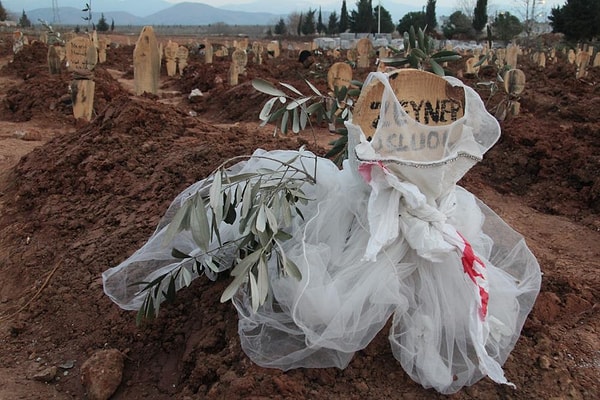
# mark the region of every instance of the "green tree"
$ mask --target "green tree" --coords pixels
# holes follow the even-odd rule
[[[507,44],[514,38],[522,32],[524,28],[523,25],[517,17],[513,15],[508,12],[498,13],[492,24],[492,27],[495,34],[494,35],[497,39]]]
[[[487,0],[477,0],[477,2],[474,10],[473,25],[474,30],[478,33],[482,32],[484,27],[486,26],[488,17],[487,12]]]
[[[274,28],[274,33],[277,35],[286,35],[287,33],[287,27],[283,18],[280,18],[280,19]]]
[[[357,0],[356,5],[357,9],[352,11],[350,15],[350,24],[351,32],[358,33],[373,33],[373,27],[376,26],[373,13],[372,0]]]
[[[436,1],[438,0],[428,0],[426,8],[425,17],[426,22],[428,30],[432,33],[437,26],[436,7]]]
[[[397,30],[400,34],[404,34],[404,32],[408,32],[412,26],[416,29],[420,28],[425,30],[426,25],[426,21],[425,12],[420,11],[418,12],[410,12],[404,15],[397,26]]]
[[[379,11],[379,6],[375,6],[373,10],[374,22],[373,26],[372,33],[377,33],[379,27],[381,33],[392,33],[395,31],[396,27],[392,19],[392,17],[388,10],[387,10],[382,5]]]
[[[472,22],[467,15],[460,11],[455,11],[453,14],[452,13],[442,27],[443,34],[446,39],[452,39],[458,37],[470,36],[472,32]]]
[[[350,27],[349,22],[349,16],[346,4],[346,0],[343,0],[342,5],[340,17],[339,28],[339,32],[346,32],[349,28]]]
[[[1,0],[0,3],[0,21],[4,21],[8,19],[7,12],[2,4]]]
[[[303,17],[303,15],[301,12],[298,20],[297,31],[297,35],[300,36],[302,35]]]
[[[554,33],[563,33],[566,39],[570,41],[592,40],[596,38],[600,37],[600,1],[596,0],[592,1],[588,0],[569,0],[561,7],[552,8],[549,18]]]
[[[307,35],[311,35],[315,33],[316,32],[315,23],[315,16],[316,10],[313,10],[309,8],[309,9],[304,18],[303,19],[302,26],[301,31],[302,29],[302,34]]]
[[[111,22],[110,31],[113,32],[115,28],[114,20],[115,19],[111,18]]]
[[[335,34],[339,33],[339,23],[337,14],[334,10],[329,16],[327,29],[327,33],[331,35],[335,35]]]
[[[317,32],[320,34],[325,33],[327,29],[323,22],[322,18],[322,14],[321,7],[319,7],[319,10],[317,24]]]
[[[103,13],[102,13],[100,18],[96,26],[97,31],[101,32],[105,32],[109,30],[109,26]]]
[[[26,14],[24,10],[23,9],[22,14],[18,22],[18,26],[24,28],[31,27],[31,22]]]

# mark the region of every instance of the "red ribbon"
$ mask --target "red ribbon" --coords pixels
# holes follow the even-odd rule
[[[464,243],[465,247],[462,251],[462,261],[464,273],[467,274],[472,281],[478,288],[481,301],[481,307],[479,311],[480,317],[484,321],[487,313],[489,298],[489,293],[484,287],[477,282],[477,277],[485,281],[485,277],[482,272],[478,271],[475,267],[475,263],[478,263],[483,270],[485,266],[481,260],[476,256],[470,243],[458,232]]]

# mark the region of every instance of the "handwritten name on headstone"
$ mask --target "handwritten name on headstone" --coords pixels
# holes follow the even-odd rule
[[[380,136],[376,136],[372,145],[374,149],[379,150],[383,148],[387,151],[400,153],[407,152],[421,152],[425,151],[429,152],[442,150],[447,146],[448,136],[448,128],[442,131],[434,130],[427,132],[405,133],[392,133],[384,137]],[[435,152],[432,159],[439,157],[439,153]]]
[[[416,100],[403,100],[399,99],[399,102],[406,114],[417,122],[425,125],[436,124],[448,124],[457,120],[462,113],[463,109],[463,104],[455,99],[449,98],[447,99],[438,99],[434,101],[426,100],[414,101]],[[402,120],[404,116],[394,110],[394,121],[400,125],[404,124]],[[381,108],[382,102],[371,102],[368,107],[373,110],[377,110]],[[372,123],[373,128],[377,127],[379,116]],[[384,107],[389,107],[389,104]]]
[[[86,37],[76,37],[67,42],[66,47],[66,57],[68,65],[68,69],[72,72],[78,73],[85,73],[93,70],[96,65],[98,60],[97,55],[97,50],[90,39]]]

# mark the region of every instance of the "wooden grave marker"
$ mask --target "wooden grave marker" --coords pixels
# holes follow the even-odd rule
[[[167,76],[171,77],[175,76],[177,68],[177,63],[176,59],[177,57],[177,53],[179,46],[178,44],[169,40],[167,44],[164,48],[164,54]]]
[[[363,38],[358,41],[356,46],[357,56],[357,68],[369,68],[370,64],[369,57],[372,50],[372,45],[369,39]]]
[[[187,66],[188,65],[189,49],[185,46],[182,45],[178,47],[178,48],[176,56],[177,60],[177,66],[179,74],[182,75],[184,70]]]
[[[327,79],[329,89],[333,91],[335,87],[340,88],[344,86],[350,89],[353,74],[351,66],[347,63],[343,62],[335,62],[330,68],[328,72]]]
[[[60,74],[62,61],[59,54],[57,50],[57,46],[52,45],[48,47],[47,60],[48,61],[49,73],[52,75],[56,74]]]
[[[211,43],[210,43],[208,39],[205,39],[204,44],[204,49],[205,63],[208,64],[212,64],[213,62],[213,54],[214,56],[213,47]]]
[[[152,26],[145,26],[142,30],[135,46],[133,55],[134,69],[134,83],[136,95],[140,95],[146,92],[153,94],[158,92],[161,58],[158,43]]]
[[[73,79],[70,84],[73,107],[73,114],[76,119],[83,119],[89,122],[92,118],[95,86],[93,79],[93,71],[98,61],[98,51],[92,40],[89,36],[78,36],[67,42],[65,50],[68,70],[73,74]]]

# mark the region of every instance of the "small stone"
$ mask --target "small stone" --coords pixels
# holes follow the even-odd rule
[[[538,364],[541,369],[545,370],[549,370],[552,364],[552,362],[549,357],[542,355],[538,357]]]
[[[89,400],[108,400],[114,393],[121,383],[124,366],[124,355],[119,351],[115,349],[108,349],[106,350],[100,350],[94,353],[89,359],[85,361],[81,367],[81,381],[86,390]]]
[[[58,372],[58,368],[55,366],[51,366],[35,374],[32,378],[34,380],[42,382],[48,383],[54,380],[55,379]]]

